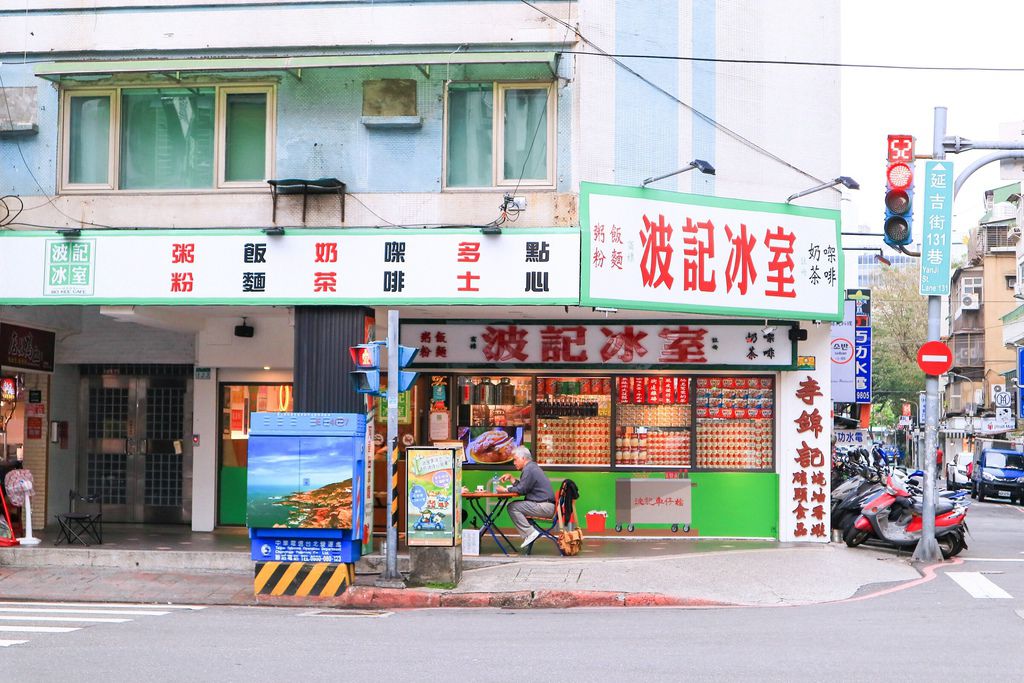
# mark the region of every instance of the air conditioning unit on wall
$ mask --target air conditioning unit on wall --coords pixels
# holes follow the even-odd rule
[[[963,310],[980,310],[980,296],[976,293],[964,293],[961,297],[960,303]]]

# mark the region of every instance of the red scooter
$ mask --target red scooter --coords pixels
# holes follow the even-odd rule
[[[844,540],[849,547],[857,546],[873,537],[884,543],[897,548],[913,548],[921,538],[923,525],[921,503],[904,485],[888,474],[884,489],[864,504],[860,514],[844,534]],[[967,547],[965,536],[967,506],[941,498],[936,498],[935,533],[942,554],[945,559],[955,556]]]

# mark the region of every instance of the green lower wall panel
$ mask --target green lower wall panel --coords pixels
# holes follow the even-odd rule
[[[726,472],[693,472],[688,477],[693,481],[692,496],[692,530],[700,536],[777,538],[779,477],[776,473]],[[657,472],[617,472],[549,471],[548,476],[556,490],[561,480],[566,478],[573,479],[580,491],[580,498],[577,502],[577,511],[581,525],[585,526],[585,514],[591,510],[607,511],[607,531],[614,533],[616,522],[616,479],[664,479],[666,474]],[[463,484],[473,490],[478,485],[487,486],[491,477],[505,472],[477,470],[463,470]],[[669,524],[635,524],[636,533],[646,529],[668,530]],[[507,515],[503,513],[498,523],[501,528],[513,527]],[[509,470],[513,475],[519,476],[514,470]]]
[[[247,477],[247,467],[221,467],[219,481],[219,498],[218,525],[246,525]]]

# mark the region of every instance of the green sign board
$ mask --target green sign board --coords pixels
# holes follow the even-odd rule
[[[407,472],[406,508],[407,512],[407,541],[409,546],[451,546],[461,544],[461,478],[461,448],[411,447],[406,450]]]

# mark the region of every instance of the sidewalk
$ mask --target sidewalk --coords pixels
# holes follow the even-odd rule
[[[700,547],[689,541],[673,541],[662,555],[636,556],[636,548],[623,547],[633,556],[518,558],[507,561],[500,557],[468,558],[462,581],[454,590],[422,588],[380,589],[373,587],[375,574],[357,573],[356,585],[337,599],[253,596],[253,573],[247,557],[232,557],[230,563],[207,557],[196,569],[165,553],[164,567],[151,556],[140,561],[145,551],[106,551],[87,549],[61,549],[62,564],[47,564],[28,553],[45,548],[19,550],[18,560],[10,549],[0,549],[0,598],[8,600],[182,603],[237,605],[275,605],[377,609],[448,607],[701,606],[771,606],[808,604],[847,599],[870,585],[916,580],[920,576],[907,557],[865,548],[849,549],[842,545],[776,544],[734,542]],[[360,565],[361,572],[381,564],[373,556]],[[135,553],[130,557],[97,553]],[[618,541],[636,546],[637,541]]]

